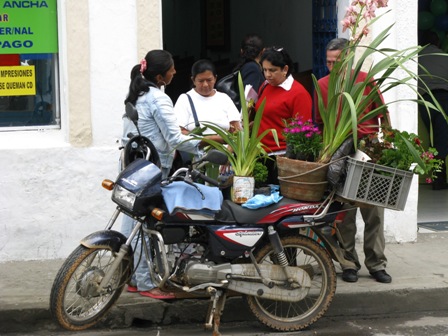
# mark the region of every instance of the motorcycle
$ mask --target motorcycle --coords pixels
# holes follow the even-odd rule
[[[103,187],[112,191],[112,200],[117,206],[105,229],[88,235],[64,262],[55,279],[51,290],[50,310],[60,325],[69,330],[84,330],[96,324],[119,298],[134,269],[132,241],[136,235],[140,237],[147,263],[153,280],[160,289],[179,294],[210,298],[210,305],[205,321],[205,328],[213,330],[213,335],[219,335],[220,318],[228,295],[241,295],[256,318],[263,324],[276,331],[296,331],[306,328],[318,320],[329,308],[336,291],[336,274],[333,260],[354,267],[352,263],[344,259],[343,251],[340,246],[337,225],[344,213],[333,191],[321,202],[305,202],[284,198],[277,203],[255,210],[244,208],[223,197],[218,182],[203,174],[201,168],[209,162],[220,165],[228,161],[223,153],[213,150],[187,167],[181,168],[162,181],[158,154],[151,142],[140,134],[137,125],[138,116],[134,106],[126,106],[126,113],[136,126],[138,134],[132,138],[124,149],[127,157],[125,166],[115,181],[103,180]],[[113,228],[120,213],[132,217],[137,223],[128,238]],[[209,184],[199,184],[198,179]]]

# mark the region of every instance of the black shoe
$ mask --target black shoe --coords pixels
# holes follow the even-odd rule
[[[370,271],[371,276],[377,281],[381,283],[391,283],[392,281],[392,277],[384,270],[379,270],[381,271],[371,272]]]
[[[342,280],[346,282],[357,282],[358,280],[358,273],[356,270],[350,269],[345,269],[347,270],[343,270],[342,276]]]

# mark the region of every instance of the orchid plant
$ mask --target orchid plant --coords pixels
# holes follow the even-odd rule
[[[358,135],[357,125],[363,122],[382,115],[387,111],[387,107],[396,101],[386,103],[382,101],[381,94],[401,85],[409,87],[417,94],[418,99],[413,100],[420,104],[424,104],[428,110],[430,108],[441,111],[441,107],[437,102],[433,104],[424,100],[417,90],[418,74],[405,66],[409,62],[417,62],[419,52],[424,48],[417,46],[399,50],[379,47],[389,35],[393,24],[387,27],[382,31],[367,45],[363,45],[364,37],[370,33],[371,25],[378,21],[384,15],[376,16],[376,10],[387,6],[389,0],[354,0],[348,8],[342,23],[343,31],[349,30],[351,37],[347,47],[341,52],[340,59],[335,64],[329,76],[328,93],[325,101],[316,79],[313,75],[313,80],[316,92],[318,107],[323,125],[323,148],[317,161],[324,163],[329,162],[334,153],[348,138],[353,137],[356,147]],[[381,60],[372,64],[366,72],[367,81],[356,81],[367,58],[372,56],[376,53],[381,55]],[[398,69],[405,75],[400,78],[395,74]],[[366,112],[373,102],[377,107]]]
[[[256,165],[259,160],[264,158],[269,159],[268,154],[262,140],[267,134],[271,132],[278,146],[278,136],[275,129],[269,129],[265,130],[259,134],[259,130],[265,104],[265,99],[261,104],[251,123],[248,108],[254,102],[246,101],[245,96],[241,73],[238,73],[238,80],[242,110],[241,114],[242,118],[242,129],[232,132],[224,130],[214,123],[203,123],[221,137],[223,143],[218,142],[211,139],[203,138],[201,139],[212,147],[221,151],[226,154],[235,176],[253,176]]]

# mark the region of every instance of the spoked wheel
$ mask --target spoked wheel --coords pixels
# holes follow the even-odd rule
[[[119,297],[129,276],[129,260],[123,259],[122,263],[113,274],[108,284],[100,292],[97,288],[115,259],[115,253],[110,250],[105,248],[97,249],[90,249],[83,246],[78,246],[67,259],[59,271],[56,277],[52,287],[50,299],[50,310],[61,326],[69,330],[83,330],[92,326],[100,320]]]
[[[311,286],[305,298],[296,302],[288,302],[265,299],[254,296],[244,296],[253,314],[264,324],[273,329],[280,331],[296,331],[305,328],[319,319],[327,310],[334,296],[336,288],[336,273],[331,259],[327,252],[318,244],[310,238],[299,236],[282,237],[281,240],[289,266],[295,266],[307,272],[311,279]],[[255,252],[255,258],[259,264],[273,264],[277,260],[271,245],[267,244],[259,250]]]

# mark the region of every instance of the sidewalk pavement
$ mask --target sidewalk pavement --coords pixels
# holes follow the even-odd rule
[[[325,316],[334,317],[347,315],[354,316],[367,316],[414,312],[448,310],[448,232],[419,233],[416,243],[386,244],[386,255],[388,259],[387,271],[394,278],[391,284],[376,283],[364,267],[359,272],[360,277],[358,283],[347,283],[341,280],[339,270],[336,294],[330,307]],[[50,316],[49,307],[50,290],[56,274],[64,260],[57,260],[9,262],[0,264],[0,333],[38,330],[63,331]],[[100,326],[110,328],[118,328],[129,327],[135,319],[145,320],[152,325],[162,325],[186,323],[204,323],[209,300],[203,299],[176,300],[171,302],[154,300],[137,294],[124,291],[118,302],[111,310]],[[248,309],[242,309],[240,297],[232,297],[227,300],[222,319],[222,323],[229,322],[255,320]],[[362,247],[358,246],[358,252],[362,257]]]

